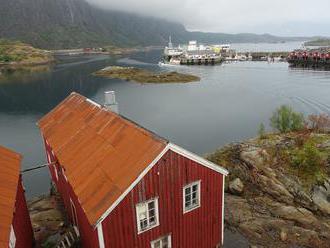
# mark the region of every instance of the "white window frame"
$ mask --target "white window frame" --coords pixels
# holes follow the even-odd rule
[[[155,244],[160,241],[160,247],[162,248],[162,240],[165,238],[167,238],[168,246],[168,248],[171,248],[172,246],[171,235],[169,234],[164,236],[163,236],[157,239],[158,240],[151,241],[151,248],[155,248]]]
[[[14,229],[12,225],[11,226],[10,235],[9,246],[8,244],[9,248],[15,248],[16,244],[16,237]]]
[[[184,214],[194,210],[200,207],[201,205],[201,181],[199,180],[200,181],[196,181],[184,186],[183,189],[183,212]],[[192,187],[194,186],[197,185],[197,191],[198,203],[195,205],[191,207],[186,207],[186,197],[185,190],[190,187],[192,192]]]
[[[136,208],[136,220],[138,232],[138,234],[142,233],[158,226],[159,226],[159,214],[158,201],[158,197],[136,204],[135,210]],[[143,205],[146,205],[147,209],[146,214],[147,212],[147,220],[148,224],[146,228],[142,229],[140,225],[139,212],[138,208]],[[148,205],[150,202],[154,202],[155,210],[155,224],[151,225],[150,226],[149,219],[149,212]]]
[[[54,163],[53,162],[53,161],[51,157],[50,152],[47,150],[46,152],[48,164]],[[53,168],[55,173],[55,177],[57,181],[58,179],[58,174],[57,170],[56,163],[55,163],[51,165]]]
[[[59,179],[58,174],[56,163],[54,163],[53,166],[55,174],[56,179],[58,182],[58,177]]]

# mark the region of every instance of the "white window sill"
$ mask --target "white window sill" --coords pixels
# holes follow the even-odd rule
[[[156,224],[145,229],[141,230],[138,231],[138,235],[145,232],[150,230],[160,225],[159,224],[158,222],[157,224]]]
[[[191,208],[185,209],[187,208],[184,209],[183,214],[188,213],[200,207],[200,205],[196,205],[198,206],[195,206]]]

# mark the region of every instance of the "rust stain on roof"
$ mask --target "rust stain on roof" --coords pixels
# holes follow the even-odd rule
[[[15,210],[15,206],[17,190],[20,172],[21,155],[18,154],[4,147],[0,146],[0,247],[8,247],[11,227],[13,216]]]
[[[44,136],[52,148],[60,164],[64,167],[66,176],[81,204],[91,225],[95,225],[99,219],[105,212],[137,178],[143,171],[157,156],[166,146],[168,141],[141,127],[135,123],[90,101],[86,97],[82,96],[77,93],[73,93],[39,121],[38,124]]]

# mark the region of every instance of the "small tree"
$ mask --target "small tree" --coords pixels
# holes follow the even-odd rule
[[[265,139],[266,137],[265,131],[265,127],[263,123],[260,123],[258,131],[259,138],[261,139]]]
[[[291,131],[296,131],[300,130],[304,128],[304,117],[302,113],[298,113],[296,112],[290,107],[286,105],[283,105],[275,111],[270,119],[271,125],[273,128],[283,133]]]

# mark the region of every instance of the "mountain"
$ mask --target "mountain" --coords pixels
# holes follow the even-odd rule
[[[107,45],[126,46],[136,46],[163,45],[167,43],[168,36],[172,35],[176,42],[187,42],[188,40],[195,39],[201,42],[215,43],[232,42],[278,42],[286,40],[291,40],[293,38],[277,37],[266,34],[262,35],[250,34],[229,34],[213,33],[191,32],[187,31],[183,25],[151,17],[145,17],[129,13],[106,10],[101,9],[91,5],[84,0],[0,0],[0,38],[15,39],[29,43],[37,47],[51,49],[56,49],[90,47]]]

